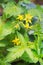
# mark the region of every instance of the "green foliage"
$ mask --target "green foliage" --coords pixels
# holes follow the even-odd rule
[[[27,4],[31,4],[30,0],[19,0],[18,3],[13,0],[3,0],[3,2],[0,0],[0,4],[3,8],[3,14],[4,15],[0,16],[0,65],[10,65],[11,62],[21,60],[21,59],[25,61],[26,62],[33,63],[37,63],[39,60],[40,64],[41,65],[43,65],[43,59],[42,61],[43,55],[43,14],[42,16],[43,12],[43,8],[41,8],[41,6],[36,5],[36,7],[35,8],[31,8],[31,6]],[[22,5],[20,5],[21,2]],[[29,8],[27,8],[28,5]],[[27,15],[28,13],[29,15],[28,16]],[[26,19],[26,15],[27,17],[27,18]]]
[[[17,58],[21,57],[24,52],[24,50],[22,46],[20,47],[11,48],[9,51],[10,51],[8,55],[5,60],[7,61],[5,62],[10,62],[16,59]]]
[[[0,65],[9,65],[11,64],[4,62],[6,61],[2,61],[0,58]]]
[[[11,33],[13,29],[12,30],[13,26],[10,21],[8,24],[8,21],[5,25],[4,22],[0,20],[0,41],[2,39],[7,35]]]
[[[6,4],[4,10],[4,11],[6,15],[6,17],[17,16],[19,14],[23,13],[23,11],[21,7],[17,5],[16,5],[12,2],[10,2]]]

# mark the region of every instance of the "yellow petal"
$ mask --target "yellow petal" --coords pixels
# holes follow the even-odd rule
[[[26,14],[26,18],[31,19],[32,19],[33,16],[29,14]]]
[[[23,18],[23,15],[18,15],[18,18],[16,19],[23,20],[24,16]]]
[[[29,24],[25,24],[25,28],[29,29],[27,28],[29,28]]]
[[[29,24],[30,22],[32,24],[31,20],[29,20]]]

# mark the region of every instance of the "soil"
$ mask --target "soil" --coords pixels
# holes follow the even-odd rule
[[[43,5],[43,0],[32,0],[30,1],[36,4]]]
[[[0,15],[1,17],[3,13],[3,9],[0,5]]]

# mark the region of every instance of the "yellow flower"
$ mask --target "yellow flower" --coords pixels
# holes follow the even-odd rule
[[[27,29],[30,28],[31,30],[32,26],[28,26],[30,25],[27,23],[22,25]]]
[[[27,17],[30,19],[32,19],[33,16],[29,14],[26,14],[26,18]]]
[[[17,45],[21,44],[20,43],[20,40],[18,38],[14,38],[16,39],[12,40],[13,43]]]
[[[15,28],[18,28],[19,26],[19,24],[17,24],[16,23]]]
[[[25,19],[26,23],[28,23],[26,22],[32,23],[31,20],[33,16],[29,15],[31,14],[27,14],[26,13],[24,21]]]
[[[23,26],[27,29],[29,28],[29,24],[28,23]]]
[[[23,20],[24,16],[23,18],[23,15],[18,15],[18,18],[17,19],[21,20],[19,21]]]

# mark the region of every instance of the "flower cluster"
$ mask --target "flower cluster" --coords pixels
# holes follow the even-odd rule
[[[29,26],[29,23],[32,24],[32,21],[31,21],[33,17],[33,16],[29,14],[24,14],[26,15],[18,15],[17,19],[22,22],[23,22],[23,24],[26,29],[31,28],[31,26]],[[25,23],[25,24],[24,25],[24,23]]]
[[[19,16],[18,14],[17,20],[17,24],[14,26],[17,30],[20,26],[19,23],[21,24],[22,23],[24,28],[28,30],[28,29],[32,27],[32,26],[29,25],[29,23],[32,24],[32,21],[31,21],[33,17],[32,15],[28,14],[22,15],[24,14],[20,14]],[[16,38],[13,40],[12,41],[15,45],[19,45],[20,44],[20,40],[17,38]],[[18,21],[19,21],[20,22],[18,22]]]

